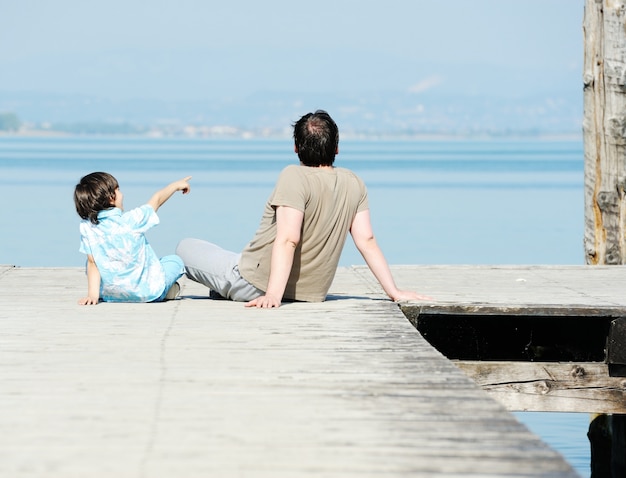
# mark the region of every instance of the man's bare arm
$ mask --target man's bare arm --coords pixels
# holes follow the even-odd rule
[[[411,291],[401,290],[397,288],[388,264],[376,240],[372,229],[369,210],[365,210],[357,213],[352,223],[350,231],[356,246],[374,275],[387,295],[394,301],[409,300],[428,300],[432,298]]]
[[[278,206],[276,210],[277,232],[276,238],[273,244],[269,278],[267,288],[265,295],[255,299],[246,303],[247,307],[269,308],[280,307],[289,277],[293,263],[295,250],[301,239],[301,229],[304,216],[303,212],[293,208],[285,206]]]

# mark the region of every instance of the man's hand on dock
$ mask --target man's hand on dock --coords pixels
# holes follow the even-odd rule
[[[433,301],[434,299],[432,297],[416,293],[417,292],[400,290],[392,297],[391,297],[394,302],[407,301],[417,300],[428,301]]]
[[[275,297],[270,294],[266,294],[250,301],[245,304],[246,307],[267,308],[276,308],[281,306],[281,300]]]

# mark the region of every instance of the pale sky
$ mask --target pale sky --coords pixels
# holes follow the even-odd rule
[[[434,89],[445,80],[463,84],[465,75],[477,84],[496,71],[521,72],[550,72],[579,77],[583,58],[582,36],[583,0],[321,0],[302,2],[291,0],[231,0],[223,2],[200,0],[109,0],[102,2],[83,0],[0,0],[0,91],[35,91],[98,94],[114,98],[147,97],[196,99],[246,95],[261,91],[301,90],[314,91],[389,89],[419,91]]]

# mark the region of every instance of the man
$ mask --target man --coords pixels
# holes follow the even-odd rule
[[[315,302],[324,301],[333,279],[348,232],[374,275],[389,297],[394,301],[429,299],[414,292],[399,290],[396,286],[389,268],[372,232],[366,187],[360,178],[347,169],[334,167],[333,163],[338,150],[339,135],[337,125],[325,111],[318,110],[314,113],[308,113],[295,123],[293,137],[300,164],[287,166],[281,173],[268,201],[256,235],[240,254],[224,250],[208,242],[196,239],[183,239],[175,251],[184,261],[188,278],[205,285],[220,296],[233,300],[246,302],[246,306],[264,308],[280,307],[282,300],[310,301]]]

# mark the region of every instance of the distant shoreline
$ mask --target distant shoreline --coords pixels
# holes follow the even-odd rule
[[[503,134],[477,133],[473,134],[437,133],[385,133],[375,134],[368,132],[355,132],[347,131],[341,133],[341,140],[361,140],[384,141],[388,140],[405,141],[456,141],[525,140],[529,139],[544,141],[582,141],[582,133],[511,133]],[[206,139],[220,140],[225,139],[256,140],[278,140],[291,139],[291,135],[279,132],[267,132],[243,131],[221,134],[217,133],[209,134],[170,134],[153,131],[139,134],[85,133],[73,133],[60,131],[42,130],[26,130],[14,132],[0,131],[0,138],[125,138],[158,139],[193,139],[197,140]]]

